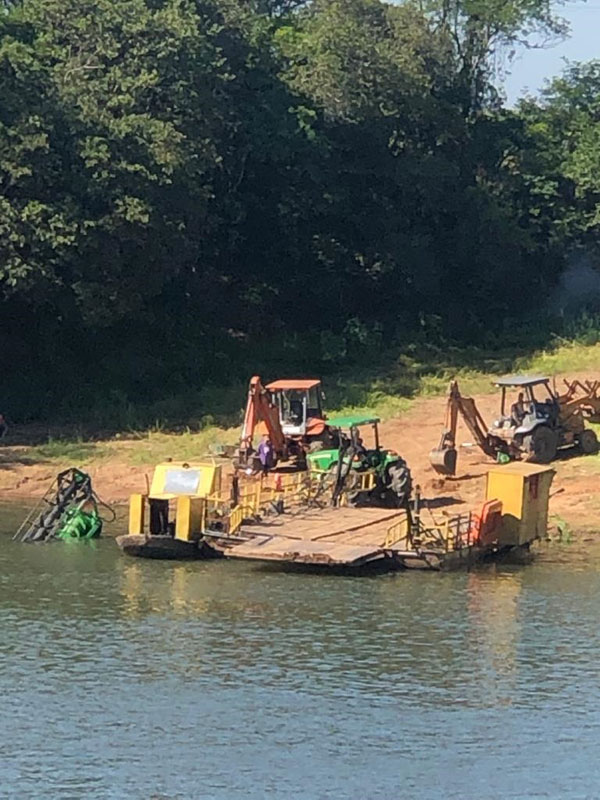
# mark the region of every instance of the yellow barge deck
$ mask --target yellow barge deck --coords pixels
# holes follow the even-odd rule
[[[370,567],[388,569],[410,568],[435,569],[466,567],[485,557],[510,550],[526,550],[531,542],[546,535],[549,493],[554,471],[548,467],[516,462],[489,469],[486,496],[480,508],[453,515],[435,515],[418,501],[409,509],[352,505],[347,494],[336,500],[329,489],[306,473],[268,481],[260,480],[245,483],[234,493],[220,491],[220,469],[214,465],[166,464],[158,466],[150,494],[131,496],[129,535],[121,538],[120,546],[131,555],[164,558],[225,556],[231,558],[309,567],[351,569]],[[148,507],[150,530],[146,531],[145,518]]]
[[[243,523],[238,532],[241,541],[232,544],[223,552],[227,557],[288,564],[352,569],[373,566],[437,570],[462,568],[495,554],[513,551],[521,555],[533,541],[546,535],[549,493],[554,471],[547,467],[517,462],[490,469],[488,474],[486,496],[481,508],[436,519],[425,509],[415,512],[395,509],[343,507],[303,510],[251,524]]]

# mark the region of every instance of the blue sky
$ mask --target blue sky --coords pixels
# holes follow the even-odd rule
[[[526,91],[534,95],[543,85],[544,80],[561,73],[565,58],[572,61],[584,61],[600,57],[600,0],[588,0],[588,2],[574,2],[562,7],[557,8],[557,13],[569,21],[571,28],[571,35],[568,39],[553,47],[541,50],[521,50],[509,67],[509,73],[505,81],[504,86],[509,103],[513,103]]]

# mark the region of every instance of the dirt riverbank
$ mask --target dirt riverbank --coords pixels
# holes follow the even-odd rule
[[[126,502],[131,492],[145,491],[152,474],[152,463],[135,463],[144,442],[136,439],[112,438],[95,442],[92,449],[84,444],[67,456],[46,455],[34,446],[12,444],[10,438],[0,448],[0,498],[27,500],[41,496],[58,471],[70,466],[79,466],[91,474],[95,489],[104,500],[115,503]],[[416,483],[421,486],[424,498],[430,501],[435,514],[458,512],[468,505],[481,502],[484,492],[486,470],[492,463],[478,449],[469,445],[471,437],[465,428],[459,424],[458,475],[456,479],[440,479],[430,467],[428,453],[439,441],[444,413],[444,398],[430,397],[415,401],[411,410],[399,417],[385,421],[381,427],[381,440],[384,445],[398,451],[409,462]],[[574,452],[566,452],[553,466],[556,471],[550,508],[554,527],[563,519],[574,530],[595,530],[600,513],[600,455],[584,456]],[[498,393],[477,395],[476,400],[484,419],[491,421],[498,413]],[[161,454],[167,455],[171,444],[174,458],[180,458],[180,437],[163,435],[161,441]],[[25,440],[27,430],[10,432],[13,439]],[[188,444],[185,458],[192,458]],[[600,377],[587,373],[584,378]]]

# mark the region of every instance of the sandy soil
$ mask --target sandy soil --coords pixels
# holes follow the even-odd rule
[[[457,477],[444,478],[437,475],[429,463],[428,452],[439,444],[444,416],[444,405],[439,398],[429,398],[421,402],[402,419],[391,420],[382,427],[382,441],[402,454],[411,467],[415,482],[421,486],[423,497],[429,499],[431,507],[453,513],[482,502],[485,492],[486,471],[494,463],[476,447],[470,445],[473,438],[460,422],[457,437],[460,444],[458,450]],[[572,451],[566,451],[552,465],[556,472],[553,482],[550,505],[550,513],[554,520],[563,519],[573,528],[595,529],[600,519],[600,456],[584,456]],[[485,420],[491,422],[498,414],[498,395],[476,395],[477,405]]]
[[[429,451],[439,443],[445,412],[445,400],[438,396],[417,401],[407,414],[382,424],[380,434],[383,445],[398,450],[410,465],[415,481],[436,514],[453,513],[483,502],[486,470],[493,463],[476,448],[467,446],[471,440],[469,432],[460,423],[458,434],[459,449],[457,477],[450,480],[438,477],[427,460]],[[550,510],[555,521],[561,517],[574,529],[595,530],[600,514],[600,456],[583,456],[573,452],[566,452],[553,465],[556,471],[553,485]],[[53,462],[37,463],[28,456],[28,447],[0,446],[0,498],[5,499],[27,499],[41,496],[59,470],[72,465]],[[131,441],[122,441],[113,449],[116,456],[83,466],[92,477],[95,489],[104,500],[114,503],[126,502],[132,492],[146,492],[153,468],[130,466],[126,457],[136,445]],[[476,396],[478,406],[485,420],[490,422],[498,415],[499,393]],[[600,379],[600,373],[572,377]]]

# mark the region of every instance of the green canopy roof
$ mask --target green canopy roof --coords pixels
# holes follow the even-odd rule
[[[331,427],[338,428],[348,428],[371,424],[380,422],[380,420],[377,416],[361,415],[352,415],[341,417],[336,417],[327,420],[327,424]]]

